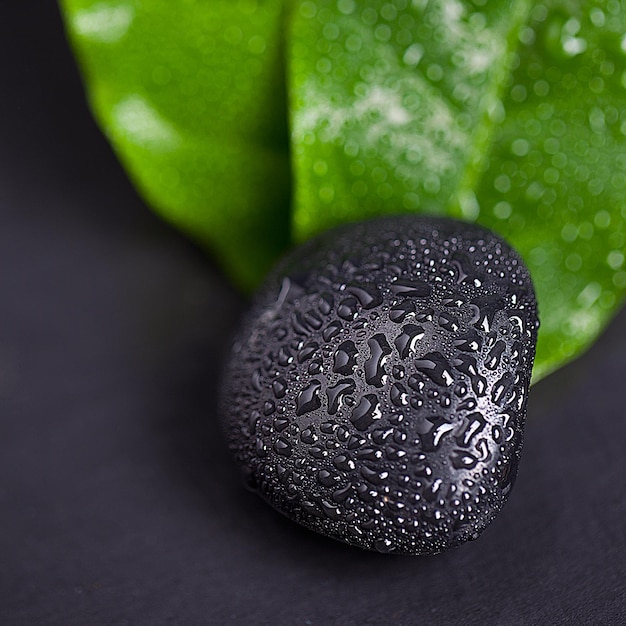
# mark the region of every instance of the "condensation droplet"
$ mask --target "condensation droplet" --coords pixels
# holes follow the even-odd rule
[[[296,412],[299,416],[312,411],[320,407],[322,405],[318,394],[321,387],[321,382],[317,380],[312,380],[298,395]]]

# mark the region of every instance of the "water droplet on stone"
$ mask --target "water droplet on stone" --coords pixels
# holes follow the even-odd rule
[[[282,432],[290,423],[288,419],[280,417],[274,419],[273,425],[276,432]]]
[[[296,412],[298,416],[300,416],[319,408],[322,405],[318,394],[321,387],[321,382],[318,380],[312,380],[298,395]]]
[[[252,376],[252,380],[251,380],[253,388],[255,389],[255,391],[261,392],[262,390],[261,378],[262,374],[260,369],[255,369],[253,372]]]
[[[469,376],[474,393],[479,396],[484,395],[487,384],[485,377],[480,374],[479,375],[477,362],[475,358],[467,354],[460,354],[450,361],[455,368]]]
[[[406,389],[402,384],[398,383],[394,383],[391,387],[390,392],[390,400],[394,406],[400,407],[408,405],[408,395]]]
[[[504,341],[500,340],[491,348],[488,354],[485,363],[485,365],[488,369],[493,370],[497,369],[499,367],[502,355],[506,349],[506,345]]]
[[[356,358],[358,354],[358,351],[353,341],[348,340],[340,344],[335,353],[333,371],[340,374],[347,375],[352,374],[355,366],[356,368]]]
[[[338,475],[325,469],[318,471],[318,481],[322,486],[327,487],[336,487],[340,479]]]
[[[307,371],[309,375],[315,375],[319,374],[322,370],[322,365],[321,361],[317,360],[310,362]]]
[[[411,353],[416,351],[417,344],[424,336],[425,330],[422,326],[411,324],[407,324],[402,327],[402,331],[395,341],[395,345],[401,358],[405,359],[408,358]]]
[[[286,393],[287,387],[286,381],[282,378],[277,378],[279,379],[274,380],[272,384],[272,389],[274,394],[277,399],[280,399],[284,397]]]
[[[354,297],[349,297],[342,300],[339,305],[337,309],[337,313],[341,318],[345,320],[350,321],[354,320],[358,312],[358,300]]]
[[[351,379],[342,379],[334,386],[327,388],[326,392],[328,399],[328,411],[330,415],[334,415],[340,409],[343,397],[348,394],[354,393],[355,389],[355,382]]]
[[[371,434],[371,438],[374,443],[379,445],[383,445],[391,435],[395,432],[393,428],[379,429],[374,430]]]
[[[289,349],[283,346],[279,350],[277,358],[279,364],[283,367],[287,367],[294,359],[294,358]]]
[[[432,292],[432,289],[430,285],[424,281],[412,280],[414,281],[400,279],[390,285],[390,290],[394,295],[399,296],[425,298],[430,296]]]
[[[453,466],[457,469],[472,469],[478,464],[478,459],[472,454],[466,451],[460,450],[454,450],[451,458]]]
[[[366,441],[363,437],[355,435],[351,435],[348,441],[348,450],[358,450],[361,446],[365,445]]]
[[[416,369],[429,377],[432,381],[441,386],[449,386],[455,381],[450,371],[450,365],[440,352],[430,352],[421,359],[414,361]]]
[[[463,336],[457,338],[453,340],[453,345],[456,349],[467,352],[475,352],[479,351],[482,347],[482,338],[475,332],[471,332]]]
[[[312,329],[309,325],[303,313],[298,311],[293,315],[291,324],[293,329],[295,333],[304,336],[308,336]]]
[[[405,368],[401,365],[393,365],[392,368],[392,375],[396,380],[400,380],[404,378],[405,376]]]
[[[321,296],[319,301],[318,308],[321,314],[327,317],[331,311],[334,304],[334,300],[332,295],[326,293]]]
[[[346,501],[347,498],[351,496],[352,490],[352,485],[349,484],[345,486],[340,488],[333,491],[332,498],[336,503],[340,504]]]
[[[319,509],[316,504],[307,500],[303,500],[301,504],[302,509],[308,513],[317,517],[321,517],[321,513]]]
[[[513,377],[510,372],[506,372],[494,385],[492,391],[492,400],[496,405],[501,406],[506,403],[513,384]]]
[[[340,333],[342,328],[342,324],[337,320],[332,322],[323,330],[322,334],[324,341],[329,341]]]
[[[319,349],[319,345],[315,342],[309,342],[302,347],[297,353],[297,358],[299,363],[303,363],[308,360],[315,356]]]
[[[477,404],[475,398],[471,397],[467,398],[458,404],[457,409],[458,411],[473,410],[476,408]]]
[[[375,546],[376,550],[382,553],[389,553],[393,551],[393,544],[388,538],[382,538],[384,539],[379,539],[375,541]]]
[[[367,288],[354,285],[346,287],[347,292],[355,296],[359,301],[363,309],[369,310],[380,305],[382,301],[382,299],[376,287],[372,285],[368,285]]]
[[[255,447],[256,455],[260,457],[266,456],[267,452],[267,449],[262,438],[258,437],[255,442]]]
[[[309,427],[302,431],[300,435],[301,440],[303,443],[311,445],[318,441],[319,438],[315,432],[315,428],[313,426],[309,426]]]
[[[458,319],[454,316],[447,312],[442,312],[439,316],[438,321],[439,325],[443,328],[449,332],[455,333],[460,329]]]
[[[350,417],[350,420],[358,430],[363,431],[368,429],[375,421],[379,420],[382,416],[379,406],[379,400],[375,394],[365,394],[361,399],[358,405],[354,408]]]
[[[292,446],[285,438],[281,437],[276,440],[274,445],[274,449],[276,453],[282,456],[290,456],[292,452]]]
[[[345,454],[340,454],[333,458],[333,464],[338,470],[345,471],[349,471],[355,469],[355,465],[351,458]]]
[[[430,428],[424,433],[419,436],[422,444],[422,449],[429,452],[435,451],[441,443],[444,436],[454,430],[455,426],[443,418],[438,416],[425,420],[426,423],[430,423]]]
[[[414,303],[410,300],[404,300],[404,301],[396,305],[390,310],[389,317],[393,322],[397,323],[401,323],[411,314],[415,313],[415,307]]]
[[[476,412],[468,415],[464,418],[463,426],[456,438],[456,441],[459,446],[465,447],[469,447],[476,436],[481,433],[486,424],[486,421],[484,417],[481,413]]]
[[[367,341],[370,351],[370,357],[364,364],[366,383],[380,388],[383,384],[383,379],[385,375],[384,362],[384,358],[391,354],[392,350],[383,334],[377,334]]]
[[[369,447],[365,448],[362,448],[358,450],[356,455],[359,460],[365,460],[376,461],[382,458],[382,452],[376,448]]]
[[[365,465],[361,467],[361,476],[366,480],[374,485],[378,486],[384,483],[388,476],[388,472],[384,471],[379,471]]]
[[[340,510],[336,505],[332,504],[325,500],[322,500],[321,504],[323,512],[329,519],[337,521],[337,520],[341,519],[341,514]]]

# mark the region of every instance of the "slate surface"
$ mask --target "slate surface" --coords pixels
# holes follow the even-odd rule
[[[0,105],[0,621],[4,625],[245,624],[339,626],[370,624],[626,624],[626,452],[626,310],[585,357],[536,386],[531,395],[525,449],[518,481],[508,506],[480,540],[443,555],[425,558],[391,557],[361,552],[321,538],[290,523],[243,489],[223,443],[216,420],[216,378],[232,324],[244,305],[208,258],[152,215],[138,198],[88,114],[54,3],[11,3],[0,21],[3,90]]]

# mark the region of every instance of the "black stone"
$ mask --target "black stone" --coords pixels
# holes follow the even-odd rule
[[[405,216],[385,218],[332,230],[296,249],[279,264],[259,291],[237,335],[224,378],[221,400],[223,422],[231,448],[239,463],[256,477],[254,482],[263,497],[284,514],[318,532],[367,549],[406,554],[433,554],[479,536],[504,504],[516,476],[538,325],[536,301],[529,274],[518,254],[499,237],[481,227],[453,220]],[[296,494],[279,478],[276,467],[305,477]],[[256,364],[278,354],[271,368],[274,378],[259,376]],[[282,416],[280,421],[264,411],[269,401]],[[251,413],[261,416],[254,432],[248,424]],[[314,352],[316,365],[314,379],[307,362]],[[522,331],[513,328],[513,316],[522,320]],[[299,289],[288,288],[296,275]],[[408,384],[397,383],[399,371]],[[297,358],[279,358],[288,353]]]

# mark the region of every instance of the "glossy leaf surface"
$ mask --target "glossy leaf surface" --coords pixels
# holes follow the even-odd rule
[[[530,268],[536,286],[542,323],[534,372],[536,380],[569,360],[591,343],[625,297],[626,285],[624,258],[626,223],[626,36],[625,3],[556,2],[544,3],[510,2],[352,2],[302,2],[292,21],[291,50],[292,117],[295,182],[294,227],[299,240],[343,221],[354,221],[373,214],[416,211],[448,214],[484,224],[504,235],[522,254]]]
[[[153,208],[211,249],[240,286],[252,288],[286,247],[332,226],[385,213],[410,212],[446,214],[482,223],[504,235],[524,256],[536,285],[542,325],[538,339],[535,380],[567,362],[591,343],[623,301],[626,290],[626,5],[623,1],[369,0],[164,2],[63,0],[68,29],[81,61],[94,111],[136,184]]]

